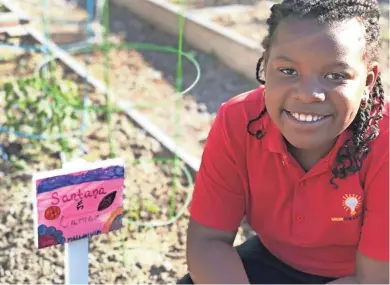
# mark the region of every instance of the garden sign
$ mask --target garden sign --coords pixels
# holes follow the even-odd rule
[[[122,209],[124,182],[124,165],[121,159],[112,159],[93,163],[86,163],[72,164],[73,167],[38,173],[33,176],[34,220],[35,244],[39,249],[71,242],[116,230],[122,228],[123,207]]]

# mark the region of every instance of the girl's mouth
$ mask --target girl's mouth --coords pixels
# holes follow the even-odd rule
[[[332,116],[330,115],[322,115],[306,113],[291,112],[286,110],[284,110],[284,114],[285,112],[287,116],[297,122],[305,124],[313,124],[318,125],[316,124],[322,123],[326,121]]]

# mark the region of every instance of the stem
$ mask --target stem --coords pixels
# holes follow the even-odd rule
[[[179,16],[179,21],[178,30],[179,28],[178,49],[177,68],[176,73],[176,96],[180,96],[182,89],[183,82],[182,69],[182,57],[183,41],[184,11],[184,5],[183,0],[180,1],[181,8],[181,12]],[[175,151],[173,161],[173,190],[171,195],[170,208],[170,218],[173,218],[175,215],[176,191],[178,175],[179,170],[178,163],[178,157]],[[180,100],[176,100],[175,105],[175,121],[176,125],[174,137],[177,138],[180,136]]]
[[[109,26],[109,1],[106,1],[104,7],[103,16],[104,36],[104,62],[105,66],[104,79],[108,91],[109,87],[109,54],[110,48],[108,40]],[[108,124],[109,154],[110,158],[114,158],[115,154],[112,136],[112,117],[110,103],[109,92],[106,92],[105,96],[106,106],[105,104],[106,110],[106,116]]]
[[[65,155],[66,160],[70,159],[67,157],[68,153],[68,148],[67,150],[66,142],[64,136],[64,132],[62,122],[58,115],[57,117],[56,115],[56,123],[58,126],[60,135],[59,142],[61,149],[61,150]],[[53,86],[55,87],[50,89],[53,93],[54,101],[55,103],[54,108],[58,108],[58,98],[61,96],[56,96],[58,91],[57,88],[57,86]]]

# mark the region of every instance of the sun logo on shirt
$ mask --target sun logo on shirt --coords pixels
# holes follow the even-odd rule
[[[359,195],[353,194],[347,194],[343,196],[343,206],[346,211],[349,211],[350,215],[352,216],[356,214],[357,207],[358,208],[361,204],[361,198]]]

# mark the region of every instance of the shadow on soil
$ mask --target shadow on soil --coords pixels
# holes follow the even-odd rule
[[[256,62],[253,63],[253,81],[249,80],[243,76],[233,71],[224,64],[219,61],[215,56],[201,52],[184,43],[183,50],[187,52],[194,52],[201,69],[201,78],[195,87],[188,93],[193,96],[197,103],[202,103],[206,105],[209,113],[215,113],[221,104],[230,98],[234,96],[257,87],[255,76]],[[134,15],[129,9],[121,5],[110,2],[110,32],[114,34],[121,35],[128,43],[146,43],[155,45],[168,46],[174,48],[178,48],[178,37],[163,32]],[[174,54],[156,51],[138,50],[146,62],[154,68],[162,73],[165,80],[175,87],[176,83],[176,74],[178,55]],[[187,88],[193,83],[196,78],[196,70],[192,63],[183,58],[183,90]],[[79,5],[84,8],[86,0],[81,0]]]

